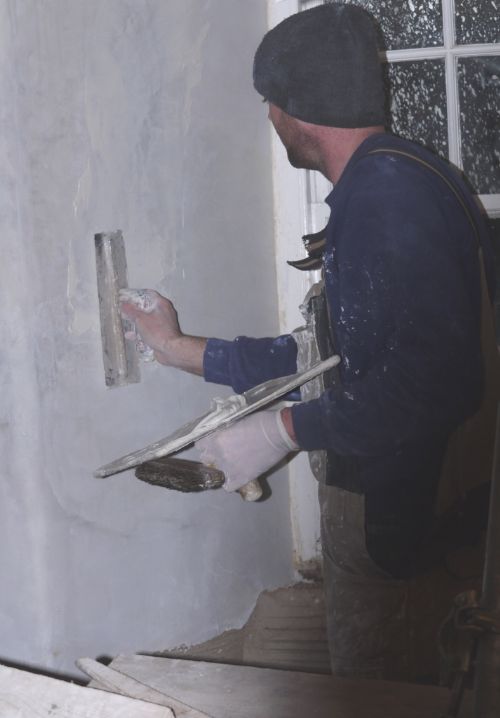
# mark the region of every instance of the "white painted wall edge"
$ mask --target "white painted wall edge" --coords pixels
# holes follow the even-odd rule
[[[292,168],[287,159],[285,151],[272,127],[272,148],[276,265],[280,331],[288,332],[304,323],[299,308],[312,282],[309,274],[293,270],[285,260],[303,256],[300,238],[306,233],[306,208],[305,173]],[[310,470],[306,453],[301,453],[288,466],[290,490],[290,513],[293,539],[294,563],[296,571],[307,571],[320,557],[319,508],[317,498],[317,483]],[[268,12],[269,28],[273,26],[299,9],[299,0],[268,0]]]

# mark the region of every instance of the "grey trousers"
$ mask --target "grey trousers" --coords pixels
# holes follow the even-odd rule
[[[321,514],[321,529],[328,638],[332,671],[336,675],[357,678],[382,678],[396,680],[408,680],[410,673],[410,628],[408,618],[409,582],[392,578],[374,563],[366,550],[364,496],[319,483],[319,495]]]
[[[364,496],[327,486],[319,482],[319,493],[328,638],[332,673],[341,676],[392,680],[438,682],[443,665],[438,645],[438,637],[440,626],[449,613],[454,599],[458,594],[471,589],[481,591],[481,576],[484,557],[484,545],[461,549],[449,554],[445,563],[408,580],[394,579],[374,563],[366,550]]]

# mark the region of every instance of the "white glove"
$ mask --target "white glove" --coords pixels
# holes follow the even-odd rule
[[[208,465],[214,466],[224,473],[226,478],[223,488],[229,491],[236,491],[271,468],[292,451],[297,451],[299,447],[288,434],[282,420],[280,411],[270,410],[257,412],[236,422],[227,428],[213,433],[199,440],[196,445],[200,452],[201,461]]]
[[[146,315],[152,314],[158,308],[158,299],[161,298],[155,290],[122,288],[119,292],[119,300],[121,304],[123,325],[125,332],[125,338],[135,342],[135,347],[138,354],[141,359],[146,362],[151,362],[155,360],[154,351],[153,347],[146,343],[137,329],[136,324],[127,314],[122,305],[127,304]]]
[[[136,340],[136,348],[142,359],[146,361],[151,361],[155,359],[155,353],[161,363],[169,363],[166,359],[169,342],[182,336],[178,322],[177,313],[172,303],[153,289],[140,289],[124,288],[119,290],[122,318],[132,326],[126,330],[125,339]]]

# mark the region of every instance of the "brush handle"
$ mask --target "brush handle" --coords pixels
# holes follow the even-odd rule
[[[254,479],[249,482],[238,490],[243,499],[251,502],[256,501],[262,497],[263,492],[262,487],[258,479]]]

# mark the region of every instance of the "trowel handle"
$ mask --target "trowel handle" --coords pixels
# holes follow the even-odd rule
[[[254,479],[249,482],[245,485],[241,487],[238,491],[242,497],[246,501],[256,501],[262,497],[263,492],[262,487],[258,479]]]

